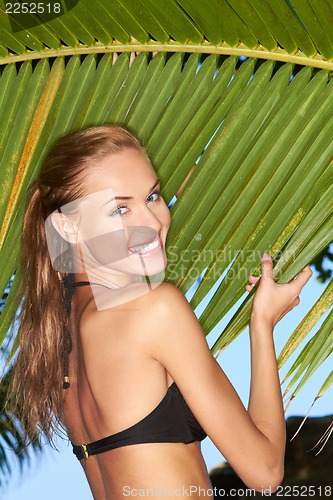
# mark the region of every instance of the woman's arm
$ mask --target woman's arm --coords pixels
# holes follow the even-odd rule
[[[251,366],[251,377],[250,394],[248,408],[248,412],[251,419],[255,425],[267,439],[268,443],[272,449],[270,453],[270,457],[272,461],[272,469],[276,469],[278,477],[280,472],[281,477],[277,482],[281,482],[283,475],[283,468],[285,445],[285,421],[278,373],[273,338],[273,330],[266,322],[256,318],[252,318],[250,324]]]
[[[178,289],[166,283],[162,284],[149,294],[149,310],[141,326],[145,329],[152,356],[163,365],[175,381],[192,411],[209,436],[247,486],[259,490],[270,487],[274,490],[281,481],[283,474],[284,442],[284,421],[279,381],[272,335],[274,324],[297,303],[300,291],[311,275],[311,271],[306,269],[292,283],[285,285],[277,285],[272,277],[272,263],[270,259],[262,261],[262,276],[254,302],[250,329],[252,356],[252,370],[249,408],[247,412],[230,382],[210,352],[206,340],[199,323],[187,301]],[[252,277],[251,282],[255,283],[257,279]]]
[[[251,382],[248,412],[255,425],[264,433],[277,451],[277,455],[283,458],[285,445],[285,421],[273,339],[273,330],[278,321],[288,312],[300,302],[299,293],[312,274],[309,267],[305,268],[296,279],[286,286],[275,283],[273,276],[273,264],[269,254],[264,254],[261,264],[262,274],[260,285],[254,300],[250,323],[251,367]],[[252,276],[248,280],[255,285],[259,279]],[[252,287],[248,286],[246,290],[250,291]]]

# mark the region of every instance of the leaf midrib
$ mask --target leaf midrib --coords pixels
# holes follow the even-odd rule
[[[177,42],[171,41],[165,44],[154,41],[143,44],[133,42],[126,44],[115,43],[108,45],[97,42],[92,46],[80,44],[76,47],[63,46],[58,49],[46,49],[42,51],[27,51],[23,54],[11,55],[7,57],[0,58],[0,65],[47,58],[84,54],[102,53],[145,52],[180,52],[239,56],[263,59],[319,68],[333,71],[333,60],[328,61],[318,53],[313,57],[309,57],[299,50],[293,54],[289,54],[284,49],[279,48],[274,51],[269,51],[259,44],[255,49],[250,49],[243,44],[239,44],[235,47],[230,46],[224,42],[219,45],[214,45],[206,41],[201,44],[181,44]]]

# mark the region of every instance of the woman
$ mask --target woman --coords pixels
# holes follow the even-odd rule
[[[170,496],[190,496],[194,498],[212,493],[208,475],[200,450],[200,442],[207,434],[248,487],[259,491],[271,487],[273,492],[282,480],[285,439],[285,424],[272,333],[277,322],[299,302],[299,293],[312,274],[308,266],[289,284],[277,285],[272,276],[272,259],[265,253],[261,261],[262,275],[254,300],[250,328],[252,374],[249,406],[247,412],[234,389],[210,352],[199,323],[185,298],[176,287],[162,281],[166,260],[165,244],[170,221],[169,211],[159,191],[159,182],[144,149],[129,132],[118,126],[100,126],[74,133],[59,140],[49,153],[39,177],[32,187],[23,230],[24,301],[20,329],[20,346],[12,392],[28,430],[32,435],[39,426],[50,436],[58,423],[63,423],[86,474],[95,499],[119,499],[144,489],[150,496],[164,488]],[[250,275],[246,288],[249,292],[259,279]]]

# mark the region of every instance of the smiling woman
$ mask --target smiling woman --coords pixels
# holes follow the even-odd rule
[[[182,293],[176,287],[162,281],[167,262],[166,243],[170,214],[159,189],[159,182],[147,155],[135,137],[120,126],[100,126],[77,132],[60,139],[49,153],[39,177],[30,190],[23,231],[24,293],[20,331],[20,346],[11,393],[17,413],[21,415],[31,437],[38,427],[51,436],[60,424],[65,426],[76,456],[80,459],[95,499],[124,498],[124,488],[158,491],[165,487],[177,497],[179,491],[191,491],[192,498],[213,495],[199,443],[208,435],[247,485],[260,491],[264,488],[276,489],[282,478],[285,438],[284,419],[272,333],[277,322],[299,302],[298,295],[312,273],[307,267],[291,284],[277,285],[272,276],[272,261],[266,253],[261,261],[262,277],[254,300],[250,328],[252,359],[251,394],[247,412],[233,387],[211,354],[198,321]],[[250,275],[247,290],[251,291],[259,279]]]

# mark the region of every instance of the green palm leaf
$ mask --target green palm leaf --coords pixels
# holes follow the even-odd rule
[[[209,333],[242,295],[248,274],[258,271],[260,255],[268,249],[276,260],[275,275],[281,281],[290,280],[332,241],[332,195],[333,121],[331,114],[333,95],[330,72],[333,68],[333,7],[324,0],[162,0],[100,0],[60,1],[61,15],[51,13],[8,15],[0,0],[0,178],[1,184],[0,221],[0,291],[2,295],[18,265],[20,232],[24,210],[24,197],[27,187],[37,176],[49,145],[64,133],[94,124],[121,123],[133,130],[146,146],[162,182],[163,194],[167,201],[176,200],[172,208],[173,222],[168,238],[169,256],[167,279],[187,292],[200,276],[201,281],[190,301],[196,308],[213,289],[213,297],[199,318],[205,333]],[[291,336],[280,356],[280,365],[284,363],[325,313],[325,321],[301,352],[287,375],[295,394],[332,352],[332,298],[331,284]],[[213,353],[226,346],[247,326],[253,293],[249,295],[214,344]],[[4,341],[20,298],[17,293],[19,278],[17,274],[1,316],[0,343]],[[322,385],[321,394],[329,387],[333,380],[331,374]],[[133,61],[130,52],[140,52]],[[249,57],[244,63],[236,56]]]
[[[3,64],[31,59],[77,54],[143,51],[191,52],[239,55],[332,69],[333,45],[332,25],[333,7],[325,0],[263,0],[190,0],[165,0],[161,3],[150,0],[96,0],[92,3],[88,0],[73,1],[63,0],[57,4],[62,7],[58,16],[51,13],[6,15],[5,0],[0,1],[0,54]]]

